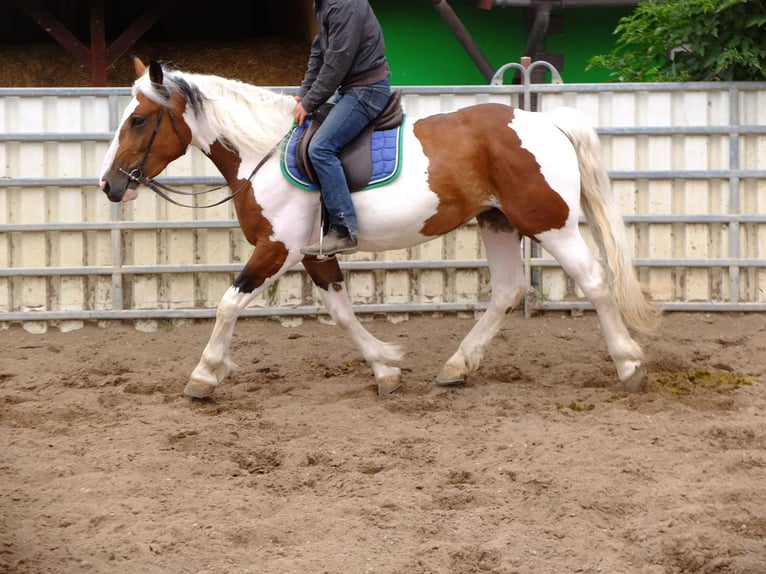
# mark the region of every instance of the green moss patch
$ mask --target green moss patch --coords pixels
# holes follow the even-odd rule
[[[712,371],[708,369],[695,369],[690,371],[663,374],[656,379],[655,384],[658,389],[674,394],[683,395],[691,394],[696,389],[703,388],[722,389],[758,385],[756,381],[742,374],[725,371]]]

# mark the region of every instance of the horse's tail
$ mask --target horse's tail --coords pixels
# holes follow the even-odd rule
[[[622,216],[612,192],[609,178],[601,159],[601,150],[597,134],[583,114],[571,108],[559,108],[550,114],[554,123],[571,141],[577,154],[581,180],[581,206],[600,250],[605,260],[608,280],[625,321],[636,330],[648,332],[657,327],[661,311],[648,300],[641,287],[633,265]]]

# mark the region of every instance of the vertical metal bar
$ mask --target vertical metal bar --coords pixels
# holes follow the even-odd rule
[[[112,270],[111,280],[112,308],[115,310],[123,310],[123,277],[121,270],[123,263],[122,233],[120,229],[115,228],[110,231]],[[109,95],[109,130],[116,133],[121,115],[118,96],[114,95]],[[122,213],[121,204],[113,203],[110,207],[110,221],[114,223],[121,220]]]
[[[729,179],[729,215],[741,214],[740,180],[738,176],[732,175]],[[729,169],[733,171],[739,169],[740,163],[739,150],[740,136],[739,131],[732,130],[729,135]],[[740,225],[738,221],[729,221],[729,258],[738,259],[740,255]],[[739,116],[739,90],[733,86],[729,91],[729,126],[734,127],[740,125]],[[740,267],[732,264],[729,268],[729,299],[731,303],[735,303],[739,300],[740,274]]]
[[[123,289],[121,269],[123,265],[122,256],[122,239],[121,231],[115,228],[110,231],[111,247],[112,271],[111,279],[112,301],[112,308],[115,310],[123,310]],[[110,208],[110,221],[115,222],[120,220],[121,210],[120,204],[112,204]]]
[[[530,238],[525,236],[523,240],[523,254],[525,281],[526,290],[524,300],[524,318],[528,320],[531,316],[530,293],[532,286],[532,267],[531,263],[532,255],[532,242]],[[522,108],[529,111],[532,105],[531,98],[531,76],[528,71],[531,62],[531,58],[527,56],[523,56],[520,63],[523,68],[520,73],[524,88],[524,92]]]
[[[531,92],[531,77],[528,69],[531,63],[531,58],[527,56],[523,56],[520,63],[523,69],[521,73],[524,90],[524,100],[521,104],[522,108],[527,111],[532,111]]]

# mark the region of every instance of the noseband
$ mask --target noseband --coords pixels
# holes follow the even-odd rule
[[[195,196],[207,194],[225,188],[226,184],[200,191],[190,192],[176,189],[156,181],[152,178],[148,178],[143,175],[143,169],[160,128],[166,110],[174,131],[182,147],[182,156],[186,153],[188,145],[184,140],[179,128],[178,123],[172,109],[169,105],[162,105],[158,114],[156,123],[148,144],[138,167],[134,168],[129,172],[121,168],[119,170],[131,180],[150,188],[158,195],[167,201],[175,205],[192,208],[199,207],[209,208],[217,206],[235,198],[258,171],[274,153],[279,146],[279,143],[261,159],[246,180],[242,182],[236,191],[216,202],[201,206],[190,205],[181,203],[169,196],[166,192],[186,196]]]

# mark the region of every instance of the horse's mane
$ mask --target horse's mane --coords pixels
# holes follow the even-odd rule
[[[295,102],[292,97],[242,82],[217,76],[187,73],[164,68],[164,87],[168,92],[179,91],[191,107],[199,123],[199,127],[211,141],[216,139],[233,148],[263,154],[267,153],[285,136],[291,125]],[[151,83],[148,73],[137,79],[133,89],[134,94],[140,92],[160,103],[167,103],[168,95]]]

